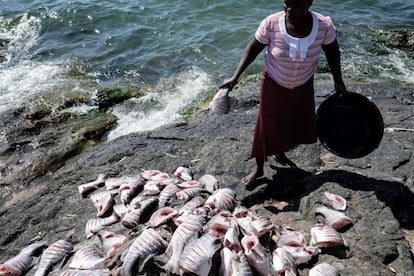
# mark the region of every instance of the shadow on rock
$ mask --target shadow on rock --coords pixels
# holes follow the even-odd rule
[[[379,201],[384,203],[391,208],[395,217],[403,228],[411,230],[414,229],[414,204],[414,195],[406,186],[399,182],[383,180],[368,177],[355,173],[342,170],[335,170],[325,171],[315,175],[300,169],[292,169],[272,167],[278,172],[273,175],[272,179],[266,178],[258,179],[255,184],[246,188],[251,191],[242,199],[243,204],[250,206],[262,202],[267,199],[276,199],[290,202],[289,210],[298,211],[301,198],[321,187],[324,183],[333,182],[338,184],[345,188],[356,191],[370,191],[374,192]]]

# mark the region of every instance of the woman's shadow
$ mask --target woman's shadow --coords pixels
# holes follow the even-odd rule
[[[342,170],[332,170],[324,171],[318,174],[312,174],[301,169],[282,168],[271,166],[276,172],[271,179],[267,178],[263,178],[257,181],[249,190],[254,189],[260,186],[261,188],[260,192],[246,197],[242,200],[242,204],[246,206],[250,206],[268,199],[275,199],[291,202],[289,210],[296,211],[299,209],[299,205],[301,198],[309,194],[328,182],[338,183],[342,187],[356,191],[373,191],[378,199],[390,207],[395,217],[403,228],[410,230],[414,230],[414,195],[407,186],[399,182],[376,179],[355,173]]]

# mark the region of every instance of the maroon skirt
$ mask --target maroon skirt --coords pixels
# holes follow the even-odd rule
[[[314,96],[313,77],[309,79],[306,83],[293,89],[289,89],[281,86],[271,79],[264,68],[262,77],[259,112],[255,129],[254,138],[252,149],[252,157],[258,157],[267,160],[267,156],[289,151],[299,144],[310,144],[317,142],[317,137],[315,119],[315,103]]]

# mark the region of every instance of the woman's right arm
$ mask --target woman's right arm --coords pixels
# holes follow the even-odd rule
[[[229,91],[233,89],[233,88],[237,83],[240,76],[250,64],[254,61],[257,56],[267,45],[260,42],[254,37],[250,41],[247,45],[240,60],[239,64],[232,77],[228,79],[224,80],[225,81],[221,84],[219,88],[225,88],[229,89]]]

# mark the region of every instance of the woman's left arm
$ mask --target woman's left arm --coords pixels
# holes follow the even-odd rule
[[[331,43],[326,45],[322,45],[322,49],[324,50],[328,63],[332,73],[335,85],[335,91],[340,94],[342,94],[346,92],[346,88],[342,78],[341,67],[340,61],[341,62],[339,46],[338,42],[336,39]]]

